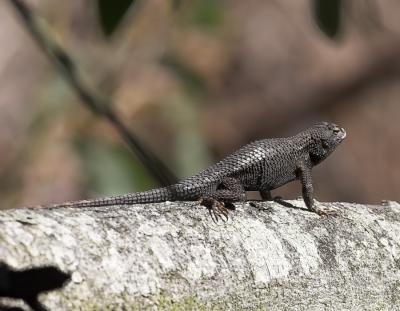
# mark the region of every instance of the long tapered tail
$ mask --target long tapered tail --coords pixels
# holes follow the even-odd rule
[[[152,203],[161,202],[173,199],[173,195],[170,187],[164,188],[159,188],[141,192],[138,192],[115,196],[102,198],[93,199],[76,201],[67,202],[45,206],[45,207],[49,208],[68,207],[80,208],[87,207],[95,207],[117,205],[126,205],[142,203]]]

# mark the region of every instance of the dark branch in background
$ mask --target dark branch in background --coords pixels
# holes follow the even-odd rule
[[[107,120],[117,131],[124,140],[130,149],[159,184],[164,185],[174,184],[177,180],[176,176],[147,148],[138,139],[124,124],[112,108],[112,104],[109,99],[94,92],[83,80],[81,76],[78,72],[78,68],[67,53],[46,34],[39,24],[31,8],[26,5],[23,0],[8,0],[20,16],[24,24],[36,42],[45,52],[65,79],[72,87],[81,99],[81,102],[95,114]]]
[[[48,309],[38,301],[38,297],[41,293],[62,288],[70,279],[70,275],[53,266],[48,266],[36,267],[23,270],[15,270],[3,262],[0,261],[0,297],[4,297],[17,299],[21,299],[35,311],[44,311]],[[0,310],[18,310],[15,308],[9,308],[0,304]]]

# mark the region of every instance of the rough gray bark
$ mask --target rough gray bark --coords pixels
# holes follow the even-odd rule
[[[393,202],[378,206],[343,203],[318,203],[339,210],[341,216],[323,219],[302,209],[287,208],[275,203],[260,203],[258,209],[247,204],[238,205],[228,222],[213,223],[204,207],[194,207],[192,203],[167,203],[88,209],[21,209],[0,211],[0,259],[17,268],[33,265],[52,264],[72,273],[72,281],[61,291],[43,295],[40,300],[53,310],[70,310],[119,309],[123,306],[130,310],[142,309],[146,306],[162,310],[212,309],[217,310],[236,309],[269,310],[400,310],[400,204]],[[291,201],[295,206],[304,207],[302,201]]]

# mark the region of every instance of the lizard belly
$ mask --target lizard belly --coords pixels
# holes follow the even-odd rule
[[[275,189],[286,184],[287,183],[292,181],[296,179],[296,177],[295,168],[291,169],[281,170],[278,175],[276,173],[269,184],[269,188],[271,189]]]
[[[275,165],[266,165],[265,170],[262,175],[262,179],[260,182],[260,189],[266,189],[270,190],[275,189],[283,185],[296,179],[297,178],[296,173],[296,168],[295,164],[289,166],[285,165],[280,165],[275,163]],[[294,161],[289,161],[286,163],[294,163]]]

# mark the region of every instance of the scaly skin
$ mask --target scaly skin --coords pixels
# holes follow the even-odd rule
[[[263,199],[272,199],[270,191],[294,180],[301,181],[303,198],[308,209],[321,215],[325,215],[328,213],[314,207],[311,171],[314,166],[322,162],[342,142],[346,135],[345,130],[332,123],[323,122],[314,125],[294,136],[286,138],[264,139],[248,144],[212,166],[195,175],[168,187],[110,197],[70,202],[54,205],[47,207],[96,207],[114,205],[128,205],[140,203],[149,203],[169,201],[198,201],[207,206],[218,216],[227,215],[226,205],[245,200],[245,191],[259,191]]]

